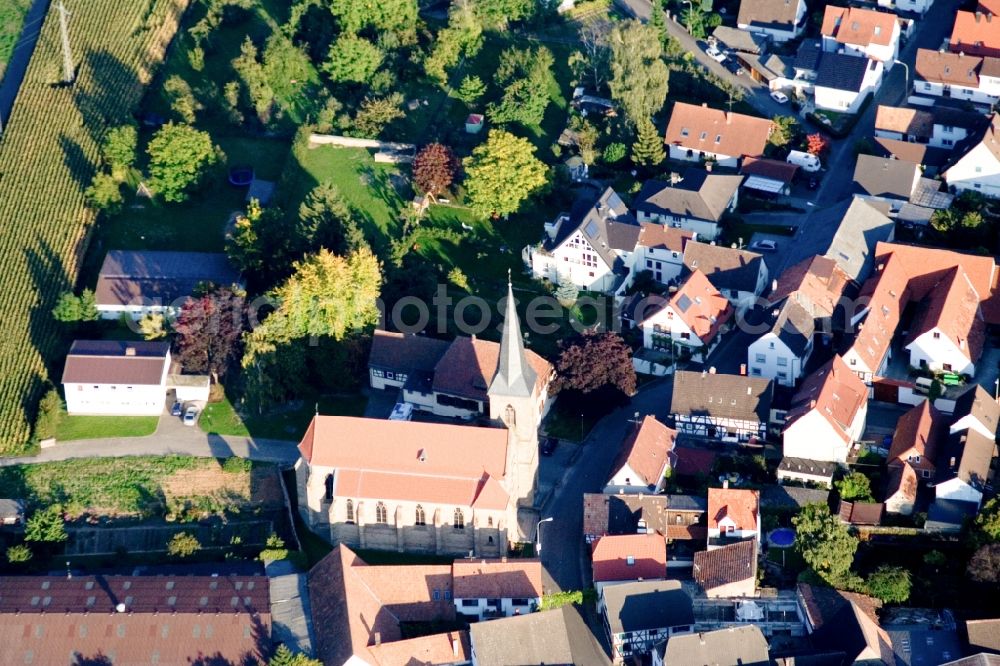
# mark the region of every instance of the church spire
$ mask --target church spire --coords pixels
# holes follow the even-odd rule
[[[509,270],[508,273],[508,289],[498,367],[488,391],[490,395],[517,397],[528,397],[532,395],[537,378],[536,372],[527,360],[514,299]]]

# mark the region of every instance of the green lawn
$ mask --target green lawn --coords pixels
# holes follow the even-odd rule
[[[582,412],[572,411],[565,407],[560,407],[560,402],[556,401],[552,408],[543,425],[546,435],[574,442],[580,442],[588,435],[595,425],[604,415],[595,413],[591,410]]]
[[[301,438],[317,409],[321,415],[363,416],[367,400],[363,395],[356,396],[324,396],[315,401],[302,401],[300,405],[293,408],[283,408],[267,414],[242,419],[236,412],[228,399],[218,402],[207,404],[199,420],[199,425],[205,431],[211,434],[238,436],[251,436],[264,439],[276,439],[296,441]]]
[[[31,0],[0,0],[0,79],[2,79],[8,61],[19,38],[25,15],[31,4]]]
[[[56,437],[57,441],[67,441],[85,439],[121,437],[139,437],[153,434],[156,430],[158,422],[158,417],[150,416],[93,416],[65,415],[58,426]]]
[[[806,565],[801,555],[797,549],[792,547],[782,549],[773,546],[768,549],[767,558],[771,561],[782,566],[791,571],[799,571],[805,569]]]

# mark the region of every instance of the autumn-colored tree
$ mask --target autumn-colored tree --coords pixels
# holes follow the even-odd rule
[[[553,393],[565,390],[575,390],[587,394],[609,386],[615,388],[625,395],[632,395],[636,392],[637,380],[631,357],[631,350],[618,334],[610,331],[602,333],[586,333],[566,346],[563,350],[556,364],[557,376],[553,383]]]
[[[505,131],[495,129],[490,131],[486,142],[473,149],[471,156],[465,159],[467,202],[472,210],[482,216],[502,217],[517,212],[524,201],[548,184],[548,167],[535,156],[535,148],[528,140]]]
[[[451,149],[441,143],[431,143],[424,147],[415,157],[412,166],[413,179],[417,186],[428,195],[434,196],[444,191],[453,183],[460,166],[460,162]]]
[[[830,143],[828,139],[819,133],[815,133],[807,135],[807,152],[812,155],[821,156],[828,148]]]
[[[968,564],[967,572],[974,581],[986,583],[1000,583],[1000,544],[993,543],[982,546],[973,555]]]
[[[175,344],[177,357],[185,371],[197,373],[210,373],[217,377],[223,375],[237,357],[241,348],[240,341],[246,323],[245,294],[241,291],[234,291],[226,286],[196,299],[188,299],[182,306],[174,327],[176,333]]]

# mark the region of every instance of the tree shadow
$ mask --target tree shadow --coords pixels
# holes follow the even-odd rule
[[[83,125],[95,143],[99,144],[107,127],[126,123],[130,121],[131,108],[142,96],[143,86],[135,69],[126,65],[116,56],[105,50],[89,51],[78,68],[76,84],[73,89],[74,100],[83,120]]]
[[[88,158],[83,149],[77,141],[63,133],[59,138],[59,143],[63,153],[64,165],[79,188],[83,190],[89,187],[97,170],[95,166]]]

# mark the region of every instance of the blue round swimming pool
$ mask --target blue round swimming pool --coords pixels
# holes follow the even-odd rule
[[[790,528],[777,528],[770,533],[768,537],[769,543],[773,546],[781,548],[786,548],[791,546],[795,543],[796,534],[794,530]]]

